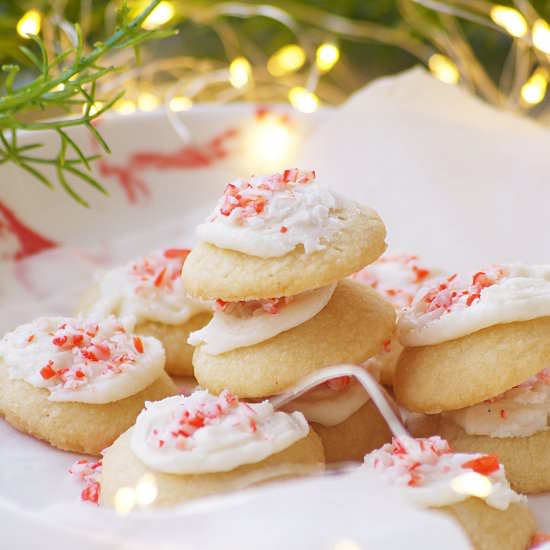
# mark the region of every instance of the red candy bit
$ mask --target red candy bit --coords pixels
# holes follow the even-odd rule
[[[35,336],[36,335],[32,334],[27,338],[27,343],[31,343],[35,338]]]
[[[138,336],[134,336],[133,340],[136,351],[141,354],[145,352],[144,351],[143,343],[140,337]]]
[[[94,480],[89,480],[86,486],[81,493],[81,500],[90,502],[94,504],[98,504],[100,496],[100,485],[98,481]]]
[[[81,355],[86,359],[92,362],[98,362],[99,360],[95,353],[87,349],[84,348],[80,350]]]
[[[505,409],[501,409],[500,412],[500,417],[504,420],[506,420],[508,418],[509,414]]]
[[[540,532],[534,534],[531,540],[531,544],[530,548],[533,550],[538,546],[543,544],[546,542],[550,542],[550,534]]]
[[[190,249],[181,248],[172,248],[164,251],[163,254],[165,258],[170,259],[176,258],[185,259],[187,258],[191,251]]]
[[[387,339],[389,340],[384,341],[383,346],[383,351],[387,353],[391,352],[391,339]]]
[[[415,275],[415,283],[419,283],[426,279],[429,275],[430,271],[427,269],[420,268],[413,264],[412,269]]]
[[[47,364],[43,367],[41,368],[40,373],[40,374],[43,378],[47,380],[57,376],[57,372],[53,369],[54,364],[52,360],[49,360]]]
[[[478,458],[470,460],[462,464],[462,467],[471,469],[480,474],[484,475],[488,475],[494,472],[499,470],[499,461],[497,456],[493,455],[485,455]]]
[[[166,265],[159,273],[156,277],[154,282],[154,286],[158,288],[161,287],[165,275],[167,270],[167,269]]]
[[[68,336],[66,335],[62,335],[64,336],[58,336],[53,338],[52,341],[53,345],[58,346],[56,347],[61,347],[65,346],[68,340]]]
[[[341,391],[347,388],[351,382],[351,376],[342,376],[327,381],[325,384],[328,388],[334,391]]]
[[[283,234],[288,232],[288,228],[285,226],[281,226],[279,230],[281,234],[282,232]]]

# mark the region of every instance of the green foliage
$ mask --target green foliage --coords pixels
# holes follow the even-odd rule
[[[42,39],[36,36],[31,37],[35,45],[34,50],[24,45],[18,48],[34,68],[36,76],[29,82],[16,86],[20,66],[16,64],[5,64],[1,68],[5,76],[4,82],[5,94],[0,97],[0,165],[12,161],[50,189],[55,186],[42,169],[46,164],[54,167],[58,183],[70,196],[81,204],[87,206],[86,202],[73,188],[67,176],[74,177],[106,194],[104,187],[92,177],[90,164],[97,156],[86,156],[77,144],[69,136],[66,129],[76,126],[87,127],[105,152],[109,152],[108,146],[93,124],[94,120],[110,108],[121,96],[123,92],[108,98],[97,98],[97,87],[100,80],[123,68],[102,63],[111,52],[128,48],[137,48],[146,41],[170,36],[174,31],[160,30],[144,30],[141,24],[161,0],[154,0],[136,17],[130,20],[128,8],[123,7],[118,14],[118,26],[114,34],[103,42],[98,42],[90,52],[86,51],[79,25],[75,24],[75,40],[73,45],[50,58]],[[42,145],[38,143],[22,146],[18,145],[17,135],[20,130],[32,131],[48,130],[56,132],[59,138],[59,150],[53,158],[43,158],[32,153]],[[29,118],[36,119],[35,113],[53,109],[60,109],[73,114],[44,121],[38,120],[28,122]],[[76,108],[80,114],[75,115]]]

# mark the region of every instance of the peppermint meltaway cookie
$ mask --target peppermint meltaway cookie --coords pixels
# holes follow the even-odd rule
[[[361,384],[349,376],[342,376],[326,382],[286,404],[282,409],[289,411],[301,411],[323,442],[326,463],[340,463],[352,461],[361,462],[365,454],[391,441],[391,433],[386,422]]]
[[[442,417],[430,418],[424,423],[433,425],[430,433],[440,433],[458,450],[496,453],[505,466],[512,486],[523,492],[540,492],[550,489],[550,436],[548,419],[550,411],[550,309],[550,268],[543,266],[522,267],[514,266],[500,266],[462,278],[455,276],[443,279],[424,289],[416,298],[411,309],[401,318],[399,330],[402,341],[407,347],[398,364],[394,389],[399,402],[415,412],[433,413],[442,412]]]
[[[276,174],[235,181],[227,185],[223,196],[208,220],[196,229],[200,242],[187,259],[183,273],[186,288],[192,296],[203,299],[221,299],[225,301],[253,300],[295,295],[307,290],[324,286],[347,276],[378,258],[385,248],[385,226],[373,210],[338,196],[316,179],[315,172],[292,169]]]
[[[105,272],[98,277],[97,284],[86,293],[80,306],[81,314],[92,317],[103,318],[112,315],[119,317],[133,316],[136,321],[135,330],[137,334],[155,337],[161,341],[166,351],[166,371],[172,375],[193,376],[192,360],[193,348],[186,343],[189,333],[204,326],[210,318],[211,306],[193,299],[187,295],[181,279],[182,266],[191,250],[186,249],[170,248],[134,260],[124,265]]]
[[[395,320],[393,308],[373,290],[351,280],[343,280],[338,283],[302,293],[296,296],[267,300],[228,303],[220,301],[211,322],[201,330],[191,334],[189,342],[197,346],[193,359],[195,375],[201,386],[214,393],[220,393],[225,387],[240,397],[259,398],[278,394],[311,372],[323,367],[345,362],[358,364],[375,354],[393,331]]]
[[[164,371],[165,354],[161,343],[153,338],[136,336],[123,322],[111,317],[101,321],[52,317],[45,317],[21,326],[4,336],[0,342],[0,413],[16,428],[41,439],[61,449],[97,455],[132,425],[147,400],[161,399],[177,393],[176,387]]]
[[[440,274],[437,270],[426,267],[417,256],[406,254],[385,254],[375,262],[367,266],[358,272],[351,275],[350,278],[374,288],[393,305],[398,317],[403,309],[410,306],[418,290],[429,280]],[[371,372],[377,372],[382,383],[392,386],[396,365],[403,348],[395,333],[391,338],[384,342],[383,346],[379,353],[367,361],[366,365]]]
[[[125,433],[104,453],[102,473],[99,480],[101,487],[101,505],[116,506],[118,490],[135,489],[145,476],[154,481],[157,496],[151,506],[162,507],[174,505],[196,498],[236,490],[267,481],[294,477],[318,471],[322,468],[324,458],[322,444],[301,413],[290,414],[274,410],[268,401],[260,403],[244,403],[226,390],[216,397],[205,391],[197,391],[187,397],[178,396],[147,404],[145,410],[138,416],[135,426]]]
[[[461,525],[476,550],[525,550],[535,530],[535,521],[526,503],[526,498],[512,490],[506,478],[505,470],[495,455],[453,453],[447,442],[439,437],[421,438],[401,437],[366,456],[363,468],[374,473],[389,485],[398,489],[405,498],[422,507],[430,508],[450,515]]]

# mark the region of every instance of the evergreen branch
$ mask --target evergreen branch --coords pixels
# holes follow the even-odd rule
[[[95,119],[110,109],[125,92],[117,94],[110,98],[101,99],[97,97],[98,84],[107,76],[124,69],[104,62],[110,53],[121,49],[132,48],[137,51],[138,46],[150,40],[163,38],[172,35],[175,31],[165,30],[145,30],[141,25],[162,0],[153,0],[138,16],[129,21],[129,9],[123,5],[118,15],[119,25],[114,34],[104,41],[96,43],[91,51],[87,53],[79,24],[75,25],[75,40],[73,46],[50,58],[44,43],[39,36],[31,36],[39,55],[30,48],[21,45],[21,51],[37,69],[39,74],[30,82],[16,87],[17,75],[20,69],[18,65],[4,65],[1,70],[7,73],[5,84],[6,94],[0,97],[0,163],[13,162],[49,188],[55,187],[48,177],[41,171],[40,166],[50,166],[54,168],[57,182],[75,201],[86,207],[89,203],[76,191],[68,176],[80,180],[103,194],[107,194],[106,189],[92,175],[91,162],[98,159],[99,155],[86,155],[66,130],[72,127],[85,127],[105,153],[110,153],[109,146],[93,123]],[[41,147],[39,143],[17,147],[17,134],[19,130],[29,131],[54,130],[61,140],[57,155],[51,158],[29,156],[26,152]],[[81,115],[40,121],[41,116],[31,116],[52,107],[68,110],[71,106],[81,109]],[[11,132],[11,143],[6,139],[5,132]],[[67,158],[68,153],[72,153],[74,158]]]

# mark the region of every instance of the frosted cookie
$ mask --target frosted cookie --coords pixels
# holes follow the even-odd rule
[[[193,358],[195,375],[200,385],[217,394],[226,388],[240,397],[258,398],[278,394],[316,369],[344,362],[358,364],[374,354],[393,331],[395,319],[393,308],[373,290],[353,281],[343,280],[337,284],[308,292],[305,296],[253,302],[248,304],[222,304],[222,311],[216,311],[210,324],[197,334],[191,333],[190,341],[197,346]]]
[[[121,317],[133,316],[136,321],[135,330],[137,334],[155,337],[161,341],[166,351],[166,369],[169,374],[183,376],[193,376],[192,361],[193,348],[186,343],[189,333],[202,327],[208,322],[211,316],[211,306],[193,299],[187,295],[181,279],[182,267],[190,251],[186,249],[171,248],[156,252],[105,272],[98,277],[97,284],[86,293],[80,307],[80,314],[96,318],[104,318],[110,315]]]
[[[438,270],[430,269],[415,255],[401,254],[384,254],[381,258],[349,277],[375,289],[394,306],[398,318],[403,309],[410,306],[418,290],[429,280],[440,274]],[[393,382],[395,367],[403,348],[395,334],[386,341],[378,354],[367,361],[366,365],[371,372],[376,371],[382,383],[391,386]]]
[[[398,401],[409,410],[430,413],[459,409],[475,405],[498,395],[522,383],[550,364],[550,266],[535,266],[503,265],[463,277],[454,275],[432,281],[417,294],[411,307],[401,315],[398,324],[398,334],[401,343],[406,346],[397,366],[394,389]]]
[[[192,296],[203,299],[221,299],[225,301],[252,300],[294,295],[310,289],[324,286],[343,278],[377,259],[385,248],[385,226],[373,210],[337,196],[324,185],[316,180],[315,172],[294,169],[267,176],[258,176],[230,183],[226,188],[223,196],[206,223],[198,226],[197,232],[200,242],[186,261],[183,276],[186,288]]]
[[[545,369],[518,386],[490,399],[473,406],[432,416],[421,421],[416,431],[421,430],[425,433],[437,433],[446,438],[455,450],[466,452],[484,452],[497,454],[505,467],[511,484],[516,490],[526,493],[537,493],[550,490],[550,433],[548,420],[550,413],[550,369]]]
[[[102,472],[99,479],[101,490],[100,504],[112,507],[116,504],[117,492],[123,488],[135,489],[145,475],[154,480],[157,496],[151,505],[155,507],[171,506],[196,498],[235,490],[276,479],[294,477],[319,470],[324,460],[322,445],[317,435],[311,430],[302,414],[275,412],[269,402],[250,404],[242,402],[225,390],[217,398],[204,391],[198,391],[187,397],[179,396],[148,404],[138,418],[134,427],[120,437],[104,454]]]
[[[476,550],[525,550],[535,530],[535,521],[526,503],[526,498],[513,491],[507,481],[504,468],[494,455],[452,453],[447,442],[440,438],[418,439],[405,437],[397,439],[366,456],[363,468],[376,474],[390,485],[399,489],[403,497],[422,507],[431,508],[451,515],[463,528]]]
[[[361,384],[347,375],[328,381],[285,405],[282,410],[302,412],[322,440],[327,464],[354,461],[361,462],[365,454],[392,440],[391,433],[385,421]]]
[[[132,424],[147,400],[159,399],[177,393],[173,383],[164,371],[164,350],[157,339],[133,335],[123,324],[112,317],[102,321],[50,317],[40,319],[19,327],[0,340],[0,413],[17,429],[44,440],[54,446],[66,450],[97,455]]]

